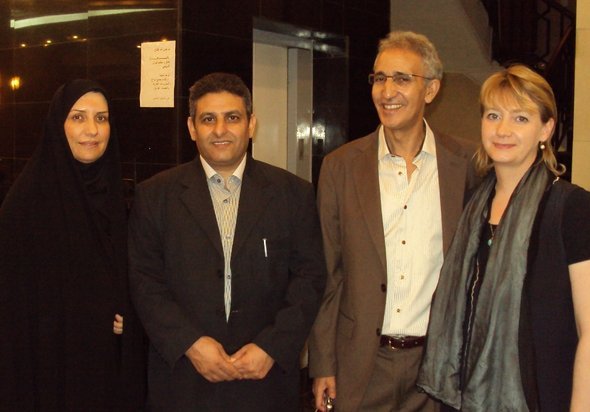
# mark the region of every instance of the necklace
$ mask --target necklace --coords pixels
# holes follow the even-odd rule
[[[494,229],[494,224],[493,226],[490,222],[488,225],[489,225],[490,233],[491,235],[487,241],[488,248],[489,246],[490,248],[493,242],[495,232]]]

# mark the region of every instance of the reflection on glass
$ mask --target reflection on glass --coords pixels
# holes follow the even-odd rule
[[[21,79],[19,76],[15,76],[10,79],[10,88],[14,91],[19,89],[21,85]]]
[[[113,9],[89,11],[84,13],[75,13],[54,15],[40,16],[30,18],[18,19],[10,19],[10,27],[17,30],[35,26],[84,20],[88,20],[89,17],[94,17],[116,15],[147,12],[167,10],[175,10],[170,8],[158,8],[144,9]]]

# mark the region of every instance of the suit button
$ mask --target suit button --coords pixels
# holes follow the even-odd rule
[[[377,336],[381,336],[381,329],[379,328],[376,329],[376,334]]]
[[[385,284],[381,284],[381,288],[382,292],[386,292],[387,289]]]

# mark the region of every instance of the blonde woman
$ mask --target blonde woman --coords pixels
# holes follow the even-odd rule
[[[427,392],[455,409],[466,411],[590,411],[590,193],[559,178],[563,171],[557,163],[550,143],[557,116],[556,105],[551,87],[541,76],[524,66],[516,65],[491,75],[481,87],[482,145],[476,157],[480,173],[488,175],[465,209],[456,235],[443,267],[433,304],[426,351],[418,383]]]

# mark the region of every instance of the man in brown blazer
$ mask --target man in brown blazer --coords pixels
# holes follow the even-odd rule
[[[381,124],[374,133],[340,147],[325,158],[321,169],[318,192],[318,204],[328,271],[326,292],[309,340],[310,369],[317,408],[325,412],[327,400],[333,401],[337,411],[438,411],[440,405],[416,389],[415,382],[422,354],[432,295],[435,290],[444,254],[450,243],[469,192],[477,182],[470,163],[476,144],[433,132],[423,118],[425,105],[433,101],[439,90],[443,67],[434,47],[426,37],[410,32],[392,32],[381,42],[369,82],[372,86],[372,96]]]

